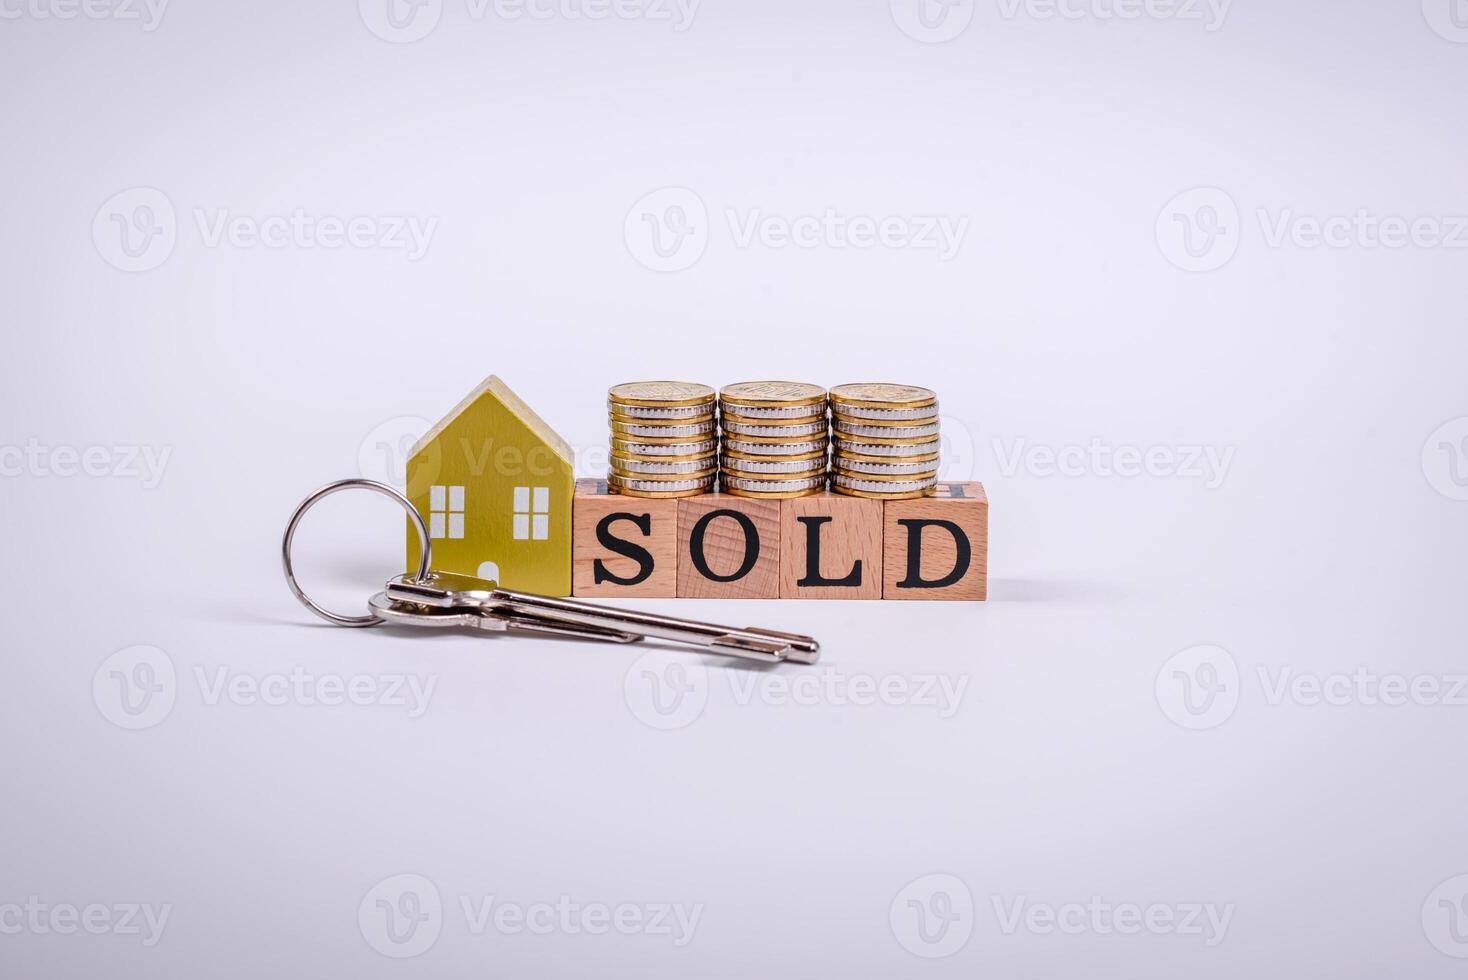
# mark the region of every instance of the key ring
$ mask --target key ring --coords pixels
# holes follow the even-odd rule
[[[325,485],[303,500],[289,520],[282,542],[282,558],[286,580],[293,594],[309,609],[322,618],[336,625],[352,627],[370,627],[382,624],[386,621],[377,615],[347,616],[327,610],[309,597],[297,582],[293,568],[292,551],[293,537],[299,523],[308,510],[322,499],[343,490],[359,488],[371,490],[389,497],[397,502],[407,511],[419,536],[421,556],[415,579],[422,582],[429,577],[431,565],[431,547],[429,530],[421,514],[407,497],[389,485],[368,479],[355,478],[341,480]]]

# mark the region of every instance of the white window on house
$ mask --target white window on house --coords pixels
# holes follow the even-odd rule
[[[464,539],[465,503],[465,486],[430,486],[430,508],[429,521],[431,539]]]
[[[515,487],[513,493],[513,539],[518,540],[547,540],[549,536],[549,487]]]

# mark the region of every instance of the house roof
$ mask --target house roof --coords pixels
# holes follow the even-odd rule
[[[492,374],[464,398],[414,445],[411,453],[415,456],[436,440],[484,397],[491,396],[517,418],[539,439],[568,465],[574,467],[573,455],[569,444],[499,378]]]

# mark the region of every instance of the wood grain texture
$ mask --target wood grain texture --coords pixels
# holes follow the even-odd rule
[[[678,525],[677,596],[691,598],[779,598],[780,565],[780,501],[743,498],[717,493],[678,500]]]
[[[593,598],[626,597],[669,598],[677,596],[678,499],[646,499],[608,493],[605,480],[578,479],[573,504],[572,584],[574,596]],[[598,528],[608,537],[622,543],[610,548],[599,537]]]
[[[780,597],[804,599],[881,599],[883,595],[883,501],[827,493],[781,501],[781,548]],[[813,570],[808,549],[814,524],[818,533],[817,563]],[[820,578],[849,584],[810,585],[812,570]]]
[[[988,498],[981,483],[940,483],[932,497],[884,502],[884,598],[900,600],[983,600],[987,598]],[[918,551],[915,558],[909,552],[910,542],[917,542]]]

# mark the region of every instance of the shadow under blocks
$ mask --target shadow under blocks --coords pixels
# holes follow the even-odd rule
[[[986,600],[987,594],[988,500],[982,483],[940,482],[931,496],[904,500],[879,500],[828,493],[783,500],[762,500],[715,493],[679,499],[649,499],[608,493],[606,480],[578,479],[573,502],[573,594],[578,597],[797,598],[815,599]]]

